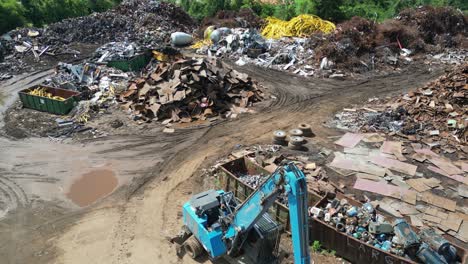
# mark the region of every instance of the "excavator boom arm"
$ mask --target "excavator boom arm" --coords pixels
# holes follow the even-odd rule
[[[288,198],[291,231],[293,244],[294,262],[297,264],[310,264],[308,232],[307,209],[307,185],[304,174],[292,163],[284,166],[279,167],[270,177],[260,184],[259,188],[248,197],[236,210],[233,214],[234,215],[230,225],[224,236],[226,241],[231,241],[228,252],[235,252],[243,245],[242,236],[248,232],[258,220],[274,203],[277,197],[282,193],[286,193]]]

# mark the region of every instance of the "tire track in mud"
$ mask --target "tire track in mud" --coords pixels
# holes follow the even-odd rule
[[[0,207],[0,216],[2,215],[2,211],[9,211],[14,210],[20,207],[24,207],[29,205],[30,203],[29,199],[27,195],[21,187],[15,182],[3,176],[0,176],[0,199],[4,204],[3,208]]]
[[[130,185],[126,187],[126,195],[127,199],[135,198],[135,194],[140,193],[140,188],[144,187],[149,182],[153,180],[157,177],[162,177],[164,182],[164,175],[160,173],[172,160],[176,156],[187,147],[194,143],[198,138],[202,137],[209,128],[204,129],[183,129],[171,135],[164,134],[152,137],[143,137],[118,147],[112,147],[100,153],[112,153],[121,151],[125,149],[134,149],[144,146],[146,151],[140,151],[138,155],[144,155],[157,153],[161,154],[161,161],[157,162],[150,170],[146,172],[144,176],[137,178]],[[119,209],[119,218],[112,232],[113,236],[112,243],[112,263],[119,264],[128,263],[131,256],[132,244],[135,237],[135,230],[141,202],[143,201],[133,199],[127,204],[130,206],[125,206]],[[161,145],[161,141],[166,143]]]

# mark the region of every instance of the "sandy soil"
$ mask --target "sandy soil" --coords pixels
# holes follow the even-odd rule
[[[330,136],[338,136],[339,132],[323,127],[323,123],[335,112],[343,108],[377,96],[385,96],[415,88],[442,74],[442,70],[428,70],[423,66],[413,68],[400,74],[390,75],[367,80],[343,81],[324,79],[308,79],[251,66],[240,69],[252,76],[277,98],[256,114],[244,115],[235,120],[223,122],[211,127],[180,129],[173,134],[144,135],[121,132],[117,135],[102,138],[59,144],[43,138],[16,140],[4,138],[0,139],[0,183],[7,182],[8,187],[0,186],[0,190],[13,189],[12,198],[18,205],[0,220],[0,254],[4,263],[198,263],[186,257],[180,261],[176,256],[174,247],[166,238],[177,233],[181,225],[181,206],[192,194],[202,190],[201,169],[209,166],[219,157],[228,153],[238,144],[269,143],[271,132],[277,129],[289,129],[301,122],[311,123],[315,134],[314,143],[326,146],[331,144]],[[65,191],[77,177],[97,169],[111,170],[118,178],[120,187],[112,194],[87,207],[81,208],[68,201]],[[23,86],[43,78],[47,71],[34,74],[19,76],[0,87],[5,96],[3,109],[14,101],[14,93]],[[320,263],[337,263],[336,258],[329,260],[320,259]],[[37,181],[43,178],[50,182]]]

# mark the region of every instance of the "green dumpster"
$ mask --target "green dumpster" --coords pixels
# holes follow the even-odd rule
[[[41,85],[35,85],[35,86],[25,89],[19,92],[19,96],[22,103],[23,107],[37,110],[54,114],[63,115],[68,114],[79,101],[78,97],[80,94],[79,92],[73,91]],[[47,92],[52,94],[52,96],[60,96],[66,100],[62,101],[50,98],[28,94],[33,90],[41,87],[46,88]]]
[[[126,60],[122,60],[108,61],[107,66],[122,70],[122,71],[126,72],[131,71],[139,71],[147,65],[151,60],[152,55],[150,51],[145,51],[147,52],[142,53],[131,58]]]

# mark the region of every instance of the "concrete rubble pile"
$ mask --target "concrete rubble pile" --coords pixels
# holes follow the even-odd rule
[[[358,108],[350,108],[336,115],[332,124],[338,127],[357,131],[357,130],[370,132],[381,131],[389,133],[396,133],[409,139],[421,141],[433,147],[440,148],[447,153],[452,153],[458,149],[468,153],[468,149],[466,145],[468,136],[468,81],[468,64],[464,64],[437,80],[417,90],[395,98],[380,100],[376,99],[364,107]]]
[[[132,81],[125,92],[120,94],[119,100],[123,108],[129,111],[135,120],[149,121],[154,120],[169,120],[166,122],[190,122],[194,120],[209,120],[216,117],[235,117],[239,114],[249,111],[248,107],[262,100],[263,94],[248,75],[217,65],[217,60],[197,59],[178,60],[173,63],[160,63],[154,69],[150,71],[146,78],[138,78]]]
[[[158,48],[162,43],[166,43],[171,33],[175,31],[192,32],[197,24],[191,17],[180,8],[170,3],[151,0],[128,0],[123,2],[118,6],[103,13],[94,13],[88,16],[66,19],[43,28],[13,30],[0,38],[5,48],[5,62],[0,63],[0,68],[10,72],[17,71],[28,57],[37,60],[66,54],[72,56],[80,53],[74,46],[80,43],[91,44],[102,44],[114,41],[134,41],[145,47]]]
[[[321,220],[335,227],[337,231],[345,233],[365,243],[387,252],[419,262],[424,263],[457,263],[457,249],[434,230],[429,227],[418,232],[414,231],[407,221],[401,218],[394,221],[390,221],[376,211],[372,203],[368,202],[359,207],[350,204],[346,198],[340,199],[335,198],[330,200],[327,204],[322,207],[310,207],[309,212],[310,216]]]

